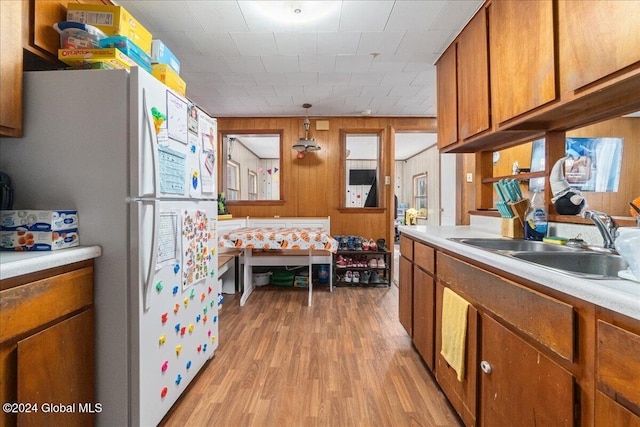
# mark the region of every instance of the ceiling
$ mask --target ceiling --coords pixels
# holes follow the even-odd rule
[[[310,102],[309,116],[436,116],[436,75],[434,62],[455,37],[483,2],[479,0],[458,0],[288,1],[118,0],[113,2],[123,6],[158,39],[162,40],[181,62],[181,77],[187,82],[187,96],[214,117],[305,116],[302,104]]]

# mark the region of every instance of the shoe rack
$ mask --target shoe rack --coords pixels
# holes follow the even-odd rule
[[[391,273],[392,253],[387,251],[357,250],[338,250],[333,256],[333,262],[334,286],[391,286]]]

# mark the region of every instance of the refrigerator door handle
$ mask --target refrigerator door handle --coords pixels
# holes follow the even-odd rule
[[[150,258],[143,260],[143,263],[147,263],[146,268],[141,269],[142,275],[146,270],[146,277],[144,277],[142,281],[143,287],[143,300],[144,310],[147,311],[150,307],[150,296],[149,294],[152,288],[152,281],[154,277],[154,273],[156,268],[158,252],[158,230],[160,209],[158,200],[150,200],[146,201],[142,201],[143,204],[151,204],[153,211],[153,218],[151,238],[151,249]],[[148,242],[142,241],[143,246]]]
[[[158,162],[158,153],[156,149],[157,142],[154,137],[155,136],[153,120],[147,105],[147,98],[146,89],[143,87],[142,94],[143,106],[144,114],[144,118],[149,135],[148,143],[149,141],[152,162],[153,180],[153,192],[145,194],[141,197],[146,197],[157,198],[159,177]]]

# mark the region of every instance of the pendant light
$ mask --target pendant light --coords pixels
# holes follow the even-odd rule
[[[311,151],[317,151],[322,148],[318,145],[317,145],[314,139],[309,137],[308,135],[310,127],[310,121],[308,117],[308,109],[313,105],[306,103],[302,105],[306,110],[305,114],[305,118],[303,124],[305,131],[305,136],[298,139],[298,141],[293,145],[293,149],[299,152],[298,158],[304,157],[303,153]]]

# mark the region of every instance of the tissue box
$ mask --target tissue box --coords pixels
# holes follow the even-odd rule
[[[77,210],[4,210],[0,212],[0,226],[3,231],[54,231],[74,229],[78,229],[78,217]]]
[[[151,62],[154,64],[168,64],[178,75],[180,72],[180,62],[175,56],[161,40],[156,39],[152,40],[151,53]]]
[[[51,231],[0,231],[0,249],[7,251],[49,251],[73,247],[79,245],[79,238],[77,229],[69,229],[71,230]]]
[[[117,48],[106,48],[102,49],[58,49],[58,56],[59,60],[71,66],[85,68],[93,68],[92,64],[97,63],[107,64],[117,69],[130,69],[131,66],[137,66],[138,64]]]
[[[153,64],[152,67],[152,75],[155,77],[167,86],[174,90],[182,96],[186,96],[186,82],[182,79],[180,77],[169,65],[165,64]]]
[[[111,36],[103,39],[99,41],[100,48],[117,48],[149,73],[151,73],[151,57],[143,51],[128,38],[124,36]]]
[[[128,37],[130,39],[147,54],[151,53],[152,34],[143,26],[128,12],[122,6],[101,5],[74,3],[69,2],[67,6],[67,20],[79,22],[95,26],[108,35],[119,35]]]

